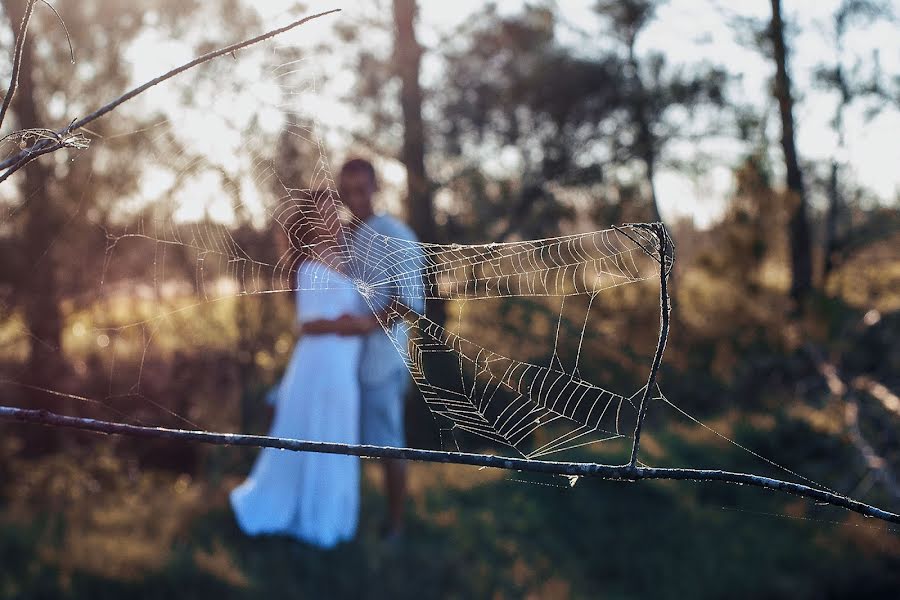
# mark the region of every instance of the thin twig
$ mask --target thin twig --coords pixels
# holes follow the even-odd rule
[[[229,54],[279,35],[317,18],[340,11],[342,9],[334,9],[301,18],[285,26],[272,30],[250,39],[207,53],[165,73],[129,91],[84,117],[76,120],[66,127],[58,131],[61,139],[65,139],[73,131],[80,128],[112,111],[120,105],[147,90],[187,70],[221,56]],[[0,177],[0,184],[12,174],[37,156],[60,149],[63,145],[58,142],[48,141],[38,143],[27,151],[22,151],[0,163],[0,169],[7,169]]]
[[[14,131],[0,138],[0,148],[7,142],[16,139],[21,142],[27,142],[28,138],[43,139],[54,141],[60,141],[58,132],[51,129],[36,127],[38,128],[30,128]]]
[[[46,0],[41,0],[41,2],[49,8],[53,12],[63,29],[70,51],[70,59],[72,64],[75,64],[75,56],[74,49],[68,29],[64,21],[58,11]]]
[[[667,277],[668,273],[666,262],[669,239],[665,227],[662,223],[657,223],[650,227],[658,238],[659,248],[660,277],[660,332],[656,350],[647,383],[642,396],[633,437],[633,443],[629,466],[636,467],[642,428],[648,407],[650,395],[655,387],[656,380],[661,363],[669,331],[670,311],[670,300],[667,287]]]
[[[706,469],[655,468],[630,465],[608,465],[589,463],[548,461],[481,454],[308,441],[274,437],[140,426],[57,414],[44,410],[0,406],[0,418],[55,427],[65,427],[101,433],[146,438],[201,442],[215,445],[269,448],[376,458],[391,458],[442,463],[460,464],[536,473],[630,481],[658,479],[667,480],[717,481],[758,487],[787,493],[843,508],[867,516],[893,523],[900,523],[900,514],[887,511],[838,494],[804,485],[745,473]]]
[[[17,161],[0,176],[0,183],[27,164],[42,155],[54,152],[62,148],[68,148],[83,149],[89,147],[89,139],[80,132],[75,133],[42,129],[38,129],[45,135],[31,146],[21,151],[13,157]],[[14,132],[11,136],[17,135],[21,132]],[[33,130],[23,130],[26,133]]]
[[[70,131],[81,127],[91,122],[113,110],[120,105],[150,88],[183,72],[201,64],[226,54],[231,54],[239,50],[266,40],[286,32],[314,19],[340,11],[340,8],[327,11],[304,17],[285,26],[267,32],[255,37],[200,56],[187,63],[153,79],[135,88],[83,118],[76,121],[67,128]]]
[[[0,108],[0,127],[1,127],[18,85],[18,80],[25,43],[29,21],[33,12],[33,7],[37,0],[28,0],[20,27],[17,35],[14,56],[13,66],[10,84],[6,95]]]

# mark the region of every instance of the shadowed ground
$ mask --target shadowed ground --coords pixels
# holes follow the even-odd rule
[[[565,481],[546,479],[515,480],[517,475],[452,465],[412,465],[409,535],[402,543],[385,547],[376,534],[384,503],[374,486],[378,471],[368,464],[364,486],[364,514],[358,541],[325,553],[283,538],[247,538],[239,532],[225,503],[225,492],[239,480],[234,473],[204,481],[160,471],[133,471],[109,449],[80,467],[58,457],[54,464],[17,464],[16,494],[42,493],[44,504],[59,511],[36,515],[24,497],[8,501],[0,529],[0,596],[21,598],[206,597],[242,598],[269,597],[421,598],[426,597],[618,597],[697,598],[738,597],[888,597],[900,584],[900,536],[869,520],[776,494],[724,484],[579,482],[571,489]],[[700,432],[682,428],[661,438],[648,437],[652,455],[664,454],[672,461],[693,460],[695,451],[709,455],[715,444]],[[231,464],[238,450],[217,448],[207,464]],[[719,448],[718,460],[741,466],[751,459]]]

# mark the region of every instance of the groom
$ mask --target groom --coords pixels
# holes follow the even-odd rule
[[[420,314],[424,314],[423,255],[410,228],[391,216],[374,212],[373,197],[378,188],[374,167],[369,161],[357,158],[350,160],[343,165],[338,178],[338,189],[342,200],[357,220],[350,230],[351,274],[361,282],[361,290],[379,315],[356,316],[346,315],[334,320],[314,321],[303,325],[303,332],[310,334],[337,333],[343,335],[359,335],[364,337],[359,373],[360,385],[361,443],[370,445],[405,447],[403,409],[409,378],[404,361],[393,344],[406,348],[407,334],[397,310],[411,309]],[[383,531],[385,539],[396,539],[402,536],[406,493],[406,464],[400,459],[382,459],[388,502],[388,518]],[[391,326],[393,341],[382,328],[382,324]]]

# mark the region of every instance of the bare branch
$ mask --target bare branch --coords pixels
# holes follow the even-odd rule
[[[865,437],[859,423],[859,405],[853,393],[841,377],[836,366],[827,360],[821,350],[810,343],[805,349],[825,381],[832,396],[844,403],[844,420],[851,443],[860,455],[866,467],[892,496],[900,500],[900,484],[884,458],[880,456]],[[868,378],[862,376],[855,379],[853,384],[856,389],[867,391],[884,403],[886,408],[891,409],[892,405],[891,400],[896,400],[887,388]]]
[[[633,443],[629,465],[632,469],[636,467],[642,427],[648,407],[650,394],[655,386],[657,376],[660,368],[669,330],[670,310],[670,299],[667,287],[668,268],[667,263],[667,253],[670,241],[665,226],[661,223],[655,223],[650,230],[657,236],[659,246],[660,280],[660,332],[656,351],[646,386],[641,399],[638,415],[633,437]]]
[[[859,391],[864,391],[868,393],[881,403],[885,409],[900,417],[900,398],[884,385],[868,376],[861,375],[853,379],[852,386]]]
[[[310,21],[329,14],[338,12],[342,9],[334,9],[327,11],[307,16],[282,27],[267,32],[255,37],[208,53],[196,58],[189,62],[149,81],[137,87],[90,114],[72,123],[67,129],[72,130],[82,127],[113,110],[120,105],[152,87],[196,66],[224,55],[229,54],[279,35]]]
[[[16,39],[13,66],[10,84],[6,95],[0,108],[0,127],[1,127],[16,90],[18,83],[18,79],[21,66],[22,57],[24,50],[28,26],[36,0],[28,0],[25,11]]]
[[[882,484],[885,489],[895,498],[900,500],[900,484],[890,469],[885,459],[880,456],[866,439],[862,432],[859,422],[859,407],[855,397],[851,394],[844,399],[845,404],[844,411],[845,423],[847,427],[851,442],[861,456],[867,468]]]
[[[274,437],[140,426],[85,418],[66,416],[42,410],[0,406],[0,418],[55,427],[65,427],[101,433],[147,438],[200,442],[216,445],[278,448],[288,450],[347,455],[374,458],[392,458],[430,462],[460,464],[536,473],[630,481],[657,479],[725,482],[758,487],[787,493],[840,507],[867,516],[893,523],[900,523],[900,514],[887,511],[832,492],[800,484],[744,473],[705,469],[654,468],[629,465],[607,465],[592,463],[562,462],[503,457],[494,455],[308,441]]]
[[[73,121],[69,126],[57,131],[60,139],[66,139],[72,132],[109,113],[125,102],[154,86],[196,66],[224,55],[229,54],[279,35],[317,18],[340,11],[342,9],[334,9],[301,18],[285,26],[272,30],[250,39],[207,53],[165,73],[129,91],[84,117]],[[63,144],[57,141],[48,140],[38,142],[34,146],[0,162],[0,169],[6,169],[0,177],[0,183],[36,157],[63,148]],[[37,0],[30,0],[30,7]]]

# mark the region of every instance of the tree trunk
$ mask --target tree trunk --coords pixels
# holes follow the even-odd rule
[[[40,387],[50,387],[61,370],[61,336],[62,320],[58,303],[54,255],[51,248],[52,241],[58,232],[58,225],[48,188],[49,170],[39,159],[27,164],[19,180],[25,218],[24,236],[22,248],[28,270],[23,275],[23,292],[26,324],[29,330],[30,350],[28,365],[28,383]],[[32,36],[27,36],[23,49],[17,90],[11,106],[19,128],[43,126],[35,97],[33,74],[34,58]],[[24,14],[25,2],[14,0],[3,0],[3,7],[14,33],[18,32]],[[49,396],[39,392],[42,407],[49,408]]]
[[[655,173],[655,153],[650,147],[644,156],[645,168],[650,199],[651,215],[651,220],[657,222],[662,222],[662,218],[659,210],[658,205],[654,181]]]
[[[830,275],[834,267],[839,249],[838,238],[838,224],[842,206],[839,181],[840,171],[839,157],[845,149],[844,118],[844,112],[851,102],[853,98],[844,76],[840,58],[843,54],[843,47],[842,34],[839,29],[836,44],[838,58],[835,75],[840,98],[833,121],[833,127],[838,139],[838,154],[832,160],[828,191],[829,204],[826,215],[822,283],[822,288],[826,287]]]
[[[49,170],[40,158],[27,164],[18,176],[19,191],[23,205],[24,231],[17,243],[25,267],[19,276],[21,299],[29,341],[29,355],[23,380],[28,385],[27,402],[33,407],[60,412],[71,412],[68,403],[60,396],[41,391],[45,389],[60,390],[60,380],[64,371],[61,343],[62,318],[59,304],[52,242],[58,232],[59,225],[48,188]],[[29,34],[23,47],[17,89],[10,107],[17,128],[43,126],[35,97],[33,76],[34,54],[32,41],[35,37]],[[58,449],[61,437],[51,430],[35,429],[22,432],[25,456],[35,456]],[[3,7],[15,36],[21,24],[26,3],[19,0],[2,0]],[[7,118],[7,128],[12,129]]]
[[[812,287],[812,270],[810,233],[807,218],[807,204],[801,171],[796,150],[793,113],[793,101],[790,79],[787,68],[787,51],[785,42],[780,0],[771,0],[772,12],[770,28],[776,72],[774,95],[778,102],[782,126],[782,134],[781,143],[785,160],[787,185],[794,204],[789,221],[789,232],[792,279],[790,293],[792,298],[799,304],[807,297]]]
[[[403,115],[404,131],[401,159],[407,169],[407,210],[410,224],[422,241],[435,242],[435,228],[432,209],[432,200],[424,163],[425,149],[425,135],[422,114],[422,92],[419,80],[422,49],[417,41],[414,28],[417,10],[416,0],[394,0],[395,39],[394,58],[397,71],[401,81],[400,101]]]
[[[639,67],[635,51],[636,38],[632,35],[628,42],[628,64],[631,72],[632,88],[634,95],[632,99],[634,122],[637,128],[637,153],[644,163],[649,195],[651,215],[651,221],[662,222],[657,200],[654,181],[656,162],[656,140],[651,129],[645,105],[647,100],[645,87],[641,78]]]
[[[839,168],[837,161],[832,161],[828,192],[829,203],[826,215],[825,229],[824,252],[823,270],[822,281],[823,286],[827,281],[830,274],[833,269],[836,256],[838,251],[837,226],[841,206],[838,176]]]
[[[438,242],[433,210],[432,194],[425,166],[425,132],[422,114],[422,91],[419,79],[422,49],[415,36],[415,23],[417,15],[417,4],[415,0],[394,0],[393,5],[395,28],[394,60],[401,83],[400,101],[403,115],[404,133],[401,157],[407,171],[407,215],[411,226],[422,242]],[[442,326],[446,320],[446,307],[443,301],[432,300],[428,304],[428,312],[431,319]]]

